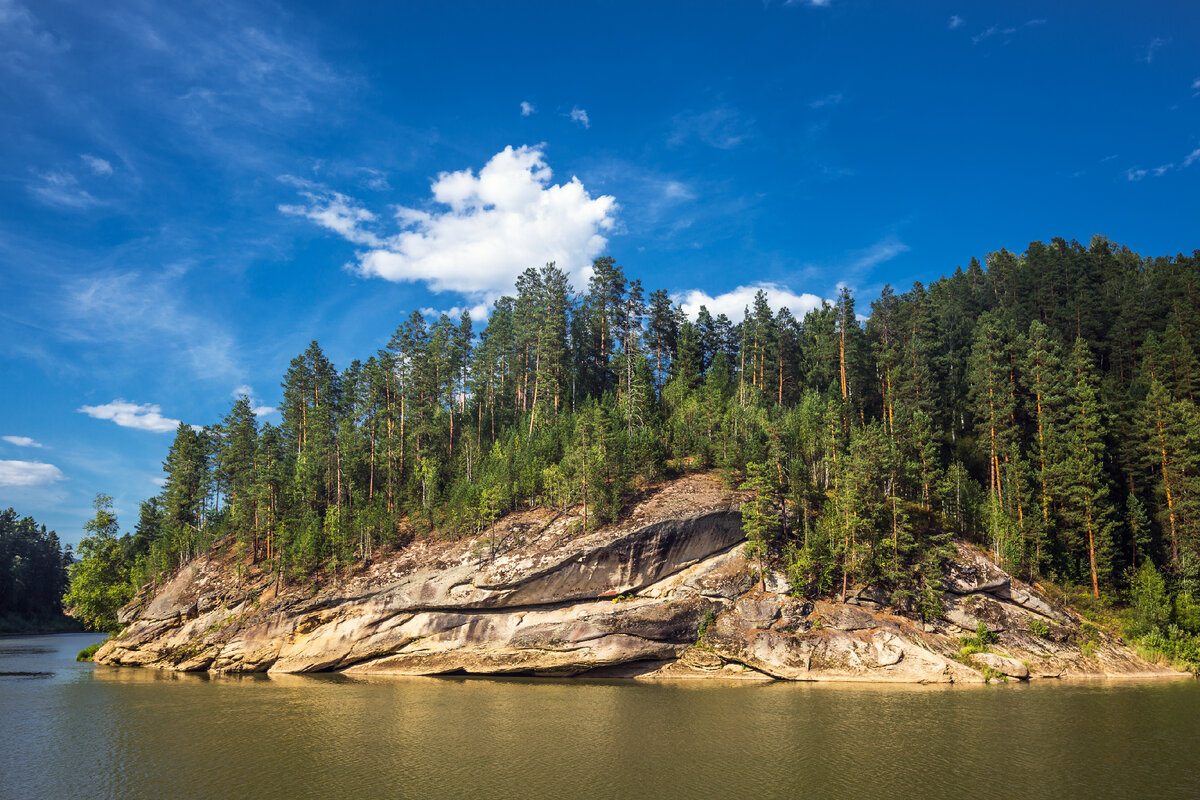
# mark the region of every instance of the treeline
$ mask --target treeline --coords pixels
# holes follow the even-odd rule
[[[1198,255],[1145,258],[1098,236],[1087,246],[1057,239],[1017,255],[1003,250],[939,280],[898,293],[887,287],[869,309],[858,309],[850,291],[799,319],[759,294],[740,322],[702,309],[693,321],[661,290],[648,293],[609,258],[596,259],[590,281],[579,293],[553,264],[520,275],[515,296],[500,298],[478,336],[468,315],[428,320],[415,311],[376,354],[338,370],[315,342],[293,360],[284,379],[281,424],[259,424],[246,397],[238,400],[223,420],[198,432],[181,424],[165,462],[164,492],[143,503],[130,559],[135,583],[168,572],[220,537],[232,537],[251,559],[278,570],[284,579],[348,564],[428,531],[449,535],[477,534],[508,510],[538,504],[560,509],[583,503],[589,528],[617,517],[623,502],[643,484],[689,468],[720,468],[734,485],[746,481],[771,509],[759,543],[767,557],[781,560],[810,592],[830,592],[859,581],[886,585],[899,605],[927,611],[937,605],[939,563],[951,534],[975,537],[1018,575],[1084,585],[1095,595],[1123,593],[1144,564],[1162,573],[1171,592],[1193,592],[1200,577],[1200,467]]]
[[[72,627],[63,615],[62,598],[68,584],[68,568],[73,559],[70,546],[62,548],[56,533],[39,524],[31,517],[19,517],[15,509],[9,508],[0,512],[0,632],[9,633],[63,629]]]

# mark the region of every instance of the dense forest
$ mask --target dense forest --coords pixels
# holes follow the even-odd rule
[[[62,613],[62,599],[68,584],[68,569],[73,559],[70,546],[62,548],[56,533],[39,524],[31,517],[19,518],[15,509],[9,508],[0,512],[0,633],[74,629],[74,625]]]
[[[952,535],[984,542],[1004,567],[1023,577],[1085,588],[1093,597],[1151,604],[1149,628],[1169,638],[1200,627],[1190,600],[1200,581],[1200,255],[1144,258],[1099,236],[1086,245],[1060,240],[1032,243],[1021,256],[1002,250],[932,283],[898,293],[888,286],[868,308],[858,308],[851,291],[798,319],[760,293],[738,323],[703,309],[690,320],[662,289],[648,294],[609,257],[596,259],[588,285],[579,292],[553,264],[523,272],[478,333],[469,316],[431,320],[412,312],[377,353],[338,370],[315,341],[292,361],[282,384],[281,424],[258,424],[247,398],[238,399],[224,419],[199,431],[181,423],[164,463],[166,487],[144,503],[124,556],[132,584],[155,580],[221,538],[237,543],[247,558],[287,579],[329,574],[422,535],[476,535],[510,509],[540,504],[557,509],[582,504],[587,529],[614,520],[628,497],[663,477],[691,469],[721,469],[731,487],[752,490],[746,518],[753,550],[787,569],[808,594],[837,593],[853,582],[885,585],[899,608],[927,615],[939,606],[941,562]]]

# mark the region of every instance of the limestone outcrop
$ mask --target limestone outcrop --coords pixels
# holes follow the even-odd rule
[[[273,573],[232,569],[233,553],[214,552],[191,562],[156,592],[145,590],[120,613],[125,629],[96,653],[97,663],[232,673],[341,671],[347,674],[494,674],[758,678],[943,683],[983,681],[985,673],[1015,678],[1162,674],[1170,672],[1141,660],[1109,633],[1081,626],[1079,617],[998,569],[980,551],[961,543],[947,575],[944,616],[927,624],[896,612],[883,592],[859,586],[844,599],[813,601],[794,596],[786,577],[775,572],[759,582],[746,559],[736,498],[725,495],[711,476],[693,475],[649,492],[620,525],[577,536],[578,518],[537,509],[512,515],[479,539],[448,542],[421,540],[351,572],[284,587]],[[962,656],[960,639],[975,632],[981,623],[990,631],[990,651]]]

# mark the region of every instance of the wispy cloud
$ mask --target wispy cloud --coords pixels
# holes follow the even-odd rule
[[[360,275],[394,281],[424,282],[433,292],[455,291],[481,302],[511,289],[513,277],[527,268],[552,261],[578,279],[607,245],[606,233],[614,229],[617,204],[612,196],[592,197],[578,178],[555,185],[541,146],[509,147],[491,158],[477,175],[471,169],[441,173],[432,184],[430,201],[425,208],[397,207],[394,216],[402,231],[386,237],[364,228],[377,219],[351,198],[306,182],[295,182],[308,204],[280,207],[285,213],[304,217],[369,250],[359,253],[353,268]]]
[[[328,189],[314,182],[287,175],[279,177],[280,182],[299,188],[299,194],[308,201],[304,205],[282,204],[277,207],[284,214],[304,217],[340,235],[352,243],[368,247],[382,247],[382,240],[364,227],[377,221],[376,215],[348,196]]]
[[[365,187],[374,191],[387,191],[391,189],[387,174],[379,170],[362,166],[359,171],[365,176],[363,183]]]
[[[520,113],[522,117],[527,117],[536,113],[536,108],[533,103],[526,101],[522,101],[520,104]]]
[[[828,106],[837,105],[841,104],[844,98],[842,92],[830,94],[812,101],[809,105],[811,109],[819,109]]]
[[[693,139],[714,148],[728,150],[738,147],[752,136],[753,121],[733,107],[723,104],[704,111],[687,111],[676,115],[672,122],[672,130],[667,143],[672,146],[679,146]]]
[[[993,25],[976,35],[972,37],[972,42],[977,45],[984,41],[997,36],[1011,36],[1022,29],[1041,26],[1046,24],[1047,20],[1043,18],[1037,18],[1035,19],[1030,19],[1018,26],[1005,26]],[[959,26],[952,25],[951,28]]]
[[[36,461],[0,460],[0,486],[21,487],[43,486],[67,479],[65,475],[56,465]]]
[[[43,448],[43,445],[32,438],[24,436],[7,435],[0,438],[0,439],[18,447]]]
[[[1167,163],[1151,168],[1133,167],[1126,169],[1124,175],[1127,180],[1133,182],[1140,181],[1149,176],[1160,177],[1169,172],[1185,169],[1190,167],[1200,159],[1200,148],[1196,148],[1186,155],[1178,165],[1174,162]]]
[[[586,129],[590,128],[590,121],[588,113],[585,109],[580,108],[576,106],[568,113],[571,120]]]
[[[880,264],[891,260],[900,254],[910,251],[910,247],[895,237],[888,237],[865,249],[852,253],[852,258],[847,269],[852,272],[865,272]]]
[[[78,179],[69,172],[56,170],[43,173],[37,173],[34,180],[28,185],[28,189],[33,196],[44,204],[61,209],[74,210],[82,210],[100,205],[101,201],[79,185]]]
[[[110,162],[104,159],[88,154],[81,154],[80,158],[93,174],[103,177],[108,176],[113,174],[113,168]]]
[[[119,426],[157,433],[163,433],[175,430],[180,424],[179,420],[164,417],[160,406],[156,404],[136,404],[119,398],[109,403],[96,406],[83,405],[77,411],[96,419],[112,421]]]
[[[1153,63],[1155,57],[1158,51],[1171,41],[1160,37],[1155,37],[1148,45],[1144,55],[1137,59],[1144,63],[1149,64]]]
[[[25,6],[15,0],[0,0],[0,43],[4,44],[0,52],[0,67],[7,67],[22,72],[36,55],[51,56],[62,53],[70,49],[69,43],[53,33]]]
[[[1195,78],[1190,86],[1193,91],[1193,97],[1197,97],[1200,96],[1200,77]]]
[[[966,22],[963,18],[957,15],[954,15],[950,17],[948,24],[948,28],[952,30],[960,27]]]
[[[188,365],[191,377],[208,378],[235,376],[240,372],[235,354],[235,342],[216,315],[198,310],[182,282],[187,268],[180,265],[155,272],[134,271],[98,273],[67,282],[58,303],[59,334],[68,341],[83,342],[106,346],[123,345],[141,360],[150,352],[169,353],[173,363]]]

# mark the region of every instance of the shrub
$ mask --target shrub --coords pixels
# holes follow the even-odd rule
[[[699,643],[703,638],[707,630],[715,621],[715,613],[710,609],[705,614],[698,627],[697,634],[697,643]]]
[[[1039,619],[1033,619],[1029,625],[1029,632],[1033,635],[1042,638],[1046,638],[1049,634],[1049,627],[1045,622]]]

